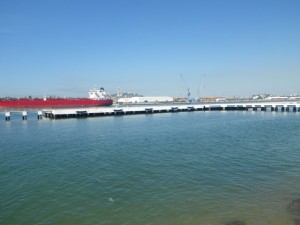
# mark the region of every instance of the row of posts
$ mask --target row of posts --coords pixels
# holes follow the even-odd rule
[[[5,119],[6,121],[10,121],[11,115],[11,113],[9,112],[5,112]],[[22,114],[22,118],[23,120],[27,120],[28,115],[27,111],[23,111]],[[42,119],[42,111],[38,111],[37,115],[37,119],[39,120]]]
[[[279,106],[275,107],[253,107],[255,108],[251,107],[247,108],[248,111],[254,110],[255,109],[257,111],[278,111],[285,112],[283,111],[290,112],[295,112],[300,111],[300,108],[295,106],[288,106],[286,107],[282,106]]]

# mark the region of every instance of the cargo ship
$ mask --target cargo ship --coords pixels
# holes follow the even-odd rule
[[[46,96],[43,98],[33,98],[35,99],[30,98],[8,99],[0,100],[0,108],[62,108],[79,107],[83,107],[108,106],[112,105],[113,101],[108,93],[103,88],[97,89],[98,88],[93,88],[88,91],[89,97],[87,98],[52,98],[54,97],[47,98]]]

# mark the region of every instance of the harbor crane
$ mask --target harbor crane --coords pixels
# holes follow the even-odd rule
[[[196,102],[201,102],[200,98],[200,94],[203,88],[204,88],[204,84],[205,74],[204,74],[201,80],[199,87],[197,89],[197,93]]]
[[[191,96],[190,89],[187,84],[182,74],[180,74],[181,79],[187,91],[187,98],[186,102],[191,103],[192,101]]]

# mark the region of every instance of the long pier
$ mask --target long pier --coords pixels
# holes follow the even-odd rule
[[[204,111],[245,111],[286,112],[300,112],[300,101],[287,101],[285,102],[244,102],[232,103],[228,102],[218,103],[209,103],[187,104],[159,104],[133,105],[129,105],[105,107],[76,108],[60,109],[49,109],[37,111],[32,111],[31,109],[31,113],[36,114],[36,119],[42,119],[43,117],[53,119],[76,118],[86,117],[107,116],[127,115],[142,114],[167,113],[181,112]],[[1,110],[0,114],[4,114],[5,120],[9,122],[11,118],[11,114],[20,114],[23,120],[27,120],[28,112],[23,110],[15,111]]]
[[[138,114],[163,113],[185,112],[188,111],[235,111],[233,110],[242,111],[263,111],[270,112],[274,111],[279,112],[300,112],[300,102],[244,102],[240,103],[210,103],[188,104],[166,104],[150,105],[132,105],[109,107],[87,108],[59,109],[55,109],[42,112],[44,117],[54,119],[87,117],[104,116],[129,115]]]

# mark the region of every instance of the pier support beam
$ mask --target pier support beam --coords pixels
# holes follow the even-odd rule
[[[6,121],[10,121],[10,112],[6,112],[5,115],[5,119]]]
[[[153,113],[153,108],[145,108],[145,114],[152,113]]]
[[[267,112],[271,112],[272,111],[272,107],[265,107],[265,111]]]
[[[233,111],[238,109],[234,106],[226,106],[225,109],[227,111]]]
[[[173,112],[178,112],[178,107],[170,107],[172,108],[168,111]]]
[[[223,107],[219,106],[213,106],[215,107],[210,107],[210,111],[219,111],[223,110]]]
[[[37,118],[38,120],[42,119],[42,111],[38,111]]]
[[[123,115],[124,114],[122,109],[114,109],[114,114],[117,115]]]
[[[27,120],[27,113],[28,112],[24,111],[22,113],[22,118],[23,120]]]
[[[236,110],[241,111],[247,110],[245,109],[247,108],[242,105],[237,105],[236,108]]]
[[[286,109],[287,112],[296,112],[297,111],[295,106],[287,106]]]

